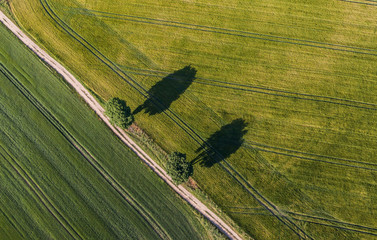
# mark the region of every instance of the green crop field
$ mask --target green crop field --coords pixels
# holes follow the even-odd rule
[[[377,2],[370,0],[301,0],[227,1],[203,0],[116,0],[91,1],[81,0],[11,0],[11,8],[20,25],[43,46],[65,65],[100,99],[105,100],[115,96],[125,99],[135,111],[136,121],[165,151],[183,151],[194,164],[194,178],[202,189],[233,219],[249,234],[257,239],[375,239],[377,235],[377,84],[377,22]]]
[[[203,220],[154,173],[108,129],[63,80],[56,76],[29,50],[1,25],[0,30],[0,206],[0,239],[186,239],[206,239],[216,233],[203,228]]]

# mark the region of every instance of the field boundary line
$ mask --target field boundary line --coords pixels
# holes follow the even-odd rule
[[[230,239],[235,239],[239,240],[242,239],[235,231],[218,216],[187,190],[182,186],[176,186],[166,172],[155,162],[127,135],[125,131],[117,127],[112,126],[109,120],[105,115],[102,107],[82,84],[58,62],[51,57],[28,37],[8,18],[0,10],[0,21],[9,29],[26,45],[46,63],[57,71],[78,93],[95,112],[124,143],[134,152],[178,194],[205,217]]]

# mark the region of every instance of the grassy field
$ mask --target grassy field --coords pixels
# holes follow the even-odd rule
[[[11,6],[20,24],[39,42],[70,69],[89,88],[100,98],[105,100],[113,96],[121,96],[135,109],[142,109],[136,115],[137,124],[167,151],[177,150],[187,153],[189,159],[196,159],[204,148],[212,154],[211,160],[203,155],[194,168],[194,178],[216,203],[251,235],[257,239],[294,239],[300,237],[310,239],[375,239],[377,235],[376,182],[377,158],[377,90],[375,61],[377,57],[376,25],[377,5],[374,1],[296,1],[292,0],[242,1],[230,0],[220,3],[216,1],[152,1],[148,0],[114,1],[12,0]],[[179,70],[190,64],[198,71],[188,84],[180,80]],[[146,100],[148,92],[153,90],[157,98]],[[157,104],[158,109],[153,109],[153,104]]]
[[[202,219],[144,164],[110,131],[62,79],[56,76],[30,51],[9,32],[0,25],[0,113],[0,226],[0,239],[159,239],[206,239],[217,232],[210,232],[211,227],[204,228]]]

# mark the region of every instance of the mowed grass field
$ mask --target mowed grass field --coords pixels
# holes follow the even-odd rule
[[[30,34],[69,68],[101,99],[106,100],[113,96],[121,96],[135,109],[143,104],[151,86],[159,86],[157,105],[165,109],[164,113],[151,114],[144,109],[136,114],[137,124],[166,150],[186,152],[189,159],[194,159],[200,154],[199,147],[207,140],[225,159],[209,166],[199,162],[194,165],[194,178],[216,203],[253,237],[260,239],[375,239],[377,235],[376,183],[377,123],[376,66],[377,52],[376,29],[377,2],[371,1],[276,1],[178,1],[114,1],[12,0],[11,6],[19,22]],[[174,72],[190,64],[197,70],[195,77],[184,92]],[[163,99],[175,90],[179,98]]]
[[[130,150],[125,146],[73,91],[63,80],[56,76],[28,49],[1,24],[0,29],[0,198],[0,239],[196,239],[206,239],[217,233],[203,227],[203,220],[161,180]]]

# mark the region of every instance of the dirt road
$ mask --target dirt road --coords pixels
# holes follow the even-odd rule
[[[117,127],[112,126],[104,113],[104,109],[73,75],[66,70],[63,66],[56,61],[43,50],[39,47],[28,37],[7,17],[0,10],[0,21],[22,41],[26,45],[46,63],[56,70],[79,94],[97,114],[120,139],[129,147],[156,173],[177,193],[185,200],[216,226],[222,232],[231,239],[241,239],[241,237],[228,225],[219,217],[182,186],[176,186],[164,170],[155,162],[134,142],[128,136],[125,131]]]

